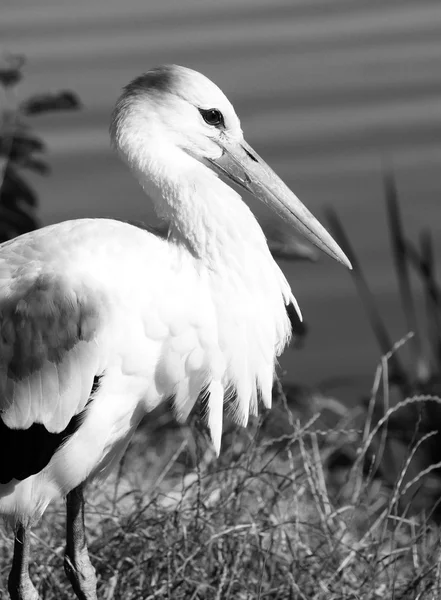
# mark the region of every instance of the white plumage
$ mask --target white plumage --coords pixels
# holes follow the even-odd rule
[[[0,448],[12,457],[12,466],[0,468],[0,513],[25,529],[40,516],[54,497],[68,494],[92,476],[105,475],[120,457],[142,416],[172,397],[178,418],[185,420],[201,395],[207,403],[207,421],[216,451],[220,449],[224,398],[229,398],[234,419],[245,426],[250,412],[256,415],[259,397],[269,408],[276,358],[287,344],[291,330],[286,307],[296,303],[286,279],[270,254],[262,229],[236,192],[217,176],[220,171],[262,199],[277,203],[277,210],[327,252],[347,264],[347,259],[332,239],[244,141],[239,121],[226,96],[210,80],[186,68],[171,66],[153,70],[128,85],[116,106],[111,127],[112,142],[129,164],[156,208],[157,213],[169,223],[168,237],[115,220],[89,219],[66,222],[32,232],[0,246],[0,420],[5,433]],[[25,453],[23,439],[39,447],[53,445],[40,463]],[[28,592],[19,598],[35,598]],[[92,393],[93,381],[100,381]],[[9,589],[14,595],[14,580]]]

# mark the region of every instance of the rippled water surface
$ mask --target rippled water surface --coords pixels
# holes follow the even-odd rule
[[[327,205],[336,208],[356,246],[394,339],[407,331],[398,304],[386,230],[381,176],[383,165],[394,165],[406,227],[412,237],[428,225],[436,235],[438,256],[441,249],[441,3],[437,0],[229,0],[219,2],[195,0],[3,0],[0,10],[0,39],[3,50],[24,52],[28,58],[27,76],[21,92],[71,87],[83,99],[84,109],[75,115],[57,115],[34,121],[50,146],[53,176],[37,183],[42,199],[42,216],[47,223],[73,217],[102,215],[144,219],[151,214],[140,188],[109,149],[107,130],[110,110],[123,83],[153,65],[170,62],[181,63],[206,73],[229,95],[241,117],[247,139],[319,217]],[[379,355],[347,271],[325,258],[318,264],[283,264],[312,331],[303,352],[287,352],[281,364],[290,369],[290,378],[310,383],[343,376],[368,382]],[[263,219],[268,216],[253,204]]]

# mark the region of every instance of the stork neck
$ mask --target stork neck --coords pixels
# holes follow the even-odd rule
[[[263,233],[253,214],[237,193],[220,179],[210,170],[201,163],[191,171],[173,182],[169,179],[158,184],[142,177],[142,185],[153,201],[157,214],[170,223],[170,236],[173,241],[184,246],[196,257],[212,266],[229,261],[233,256],[235,261],[245,259],[247,247],[260,247],[268,253],[266,241]]]

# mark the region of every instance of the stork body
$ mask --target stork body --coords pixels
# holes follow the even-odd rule
[[[286,279],[272,258],[259,224],[238,194],[217,176],[219,171],[254,193],[280,202],[279,211],[319,245],[344,263],[346,259],[331,238],[243,140],[239,122],[230,103],[216,86],[199,74],[177,66],[153,70],[126,87],[116,107],[111,127],[112,139],[153,202],[158,213],[170,224],[167,237],[111,219],[88,219],[65,222],[30,233],[0,246],[0,454],[9,458],[0,464],[0,513],[14,523],[18,540],[10,580],[11,597],[29,600],[37,597],[27,573],[28,529],[55,496],[68,496],[67,570],[79,598],[95,599],[94,581],[84,539],[81,486],[91,477],[102,476],[118,461],[141,418],[164,401],[172,399],[178,418],[184,420],[200,397],[207,401],[207,422],[217,452],[220,446],[224,400],[230,398],[235,421],[246,425],[250,413],[256,413],[259,398],[270,407],[275,361],[291,337],[287,308],[296,303]]]
[[[185,418],[204,389],[214,389],[215,401],[208,400],[210,429],[217,448],[221,441],[223,395],[233,389],[238,395],[235,408],[238,421],[245,424],[250,409],[257,410],[257,385],[266,404],[270,403],[275,355],[282,349],[290,335],[285,303],[292,301],[288,285],[267,249],[263,236],[256,236],[256,248],[245,250],[244,238],[225,240],[217,262],[206,263],[182,247],[181,243],[156,237],[153,233],[118,221],[95,219],[66,222],[28,234],[4,246],[1,253],[4,329],[2,358],[13,353],[13,371],[4,388],[2,422],[10,430],[9,439],[20,444],[33,425],[40,424],[54,436],[65,431],[74,417],[83,413],[80,426],[60,442],[47,466],[33,475],[41,438],[34,436],[36,447],[31,448],[29,435],[26,448],[4,448],[9,437],[0,438],[0,448],[13,459],[0,466],[0,513],[13,515],[25,524],[39,516],[55,495],[64,495],[91,476],[104,472],[121,454],[140,419],[166,399],[173,398],[179,418]],[[14,325],[14,339],[8,339],[7,326]],[[94,377],[99,377],[98,389],[91,395]],[[45,344],[36,354],[36,343]]]

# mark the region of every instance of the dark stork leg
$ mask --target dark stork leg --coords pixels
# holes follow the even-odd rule
[[[84,518],[84,509],[83,486],[80,485],[68,494],[66,500],[67,515],[66,526],[66,547],[64,561],[64,565],[65,571],[79,600],[97,600],[96,589],[96,579],[95,570],[91,563],[88,552],[86,540]]]
[[[25,527],[23,524],[19,523],[15,531],[15,536],[13,560],[12,567],[8,581],[8,589],[11,600],[38,600],[39,597],[36,589],[32,583],[29,573],[30,537],[29,527]]]

